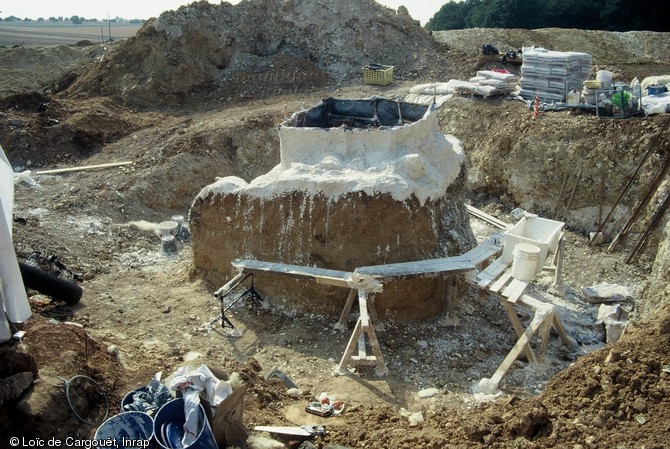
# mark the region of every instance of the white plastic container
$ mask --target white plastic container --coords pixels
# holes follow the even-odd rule
[[[166,221],[159,223],[158,227],[161,235],[162,236],[172,235],[172,236],[176,235],[177,230],[178,226],[178,223],[174,221]]]
[[[175,235],[179,236],[181,234],[184,221],[184,216],[182,215],[174,215],[170,218],[173,222],[177,223],[177,226],[175,231]]]
[[[612,85],[613,73],[609,71],[603,70],[599,70],[596,75],[596,79],[601,82],[601,89],[606,90],[612,89]]]
[[[565,223],[533,216],[527,216],[522,218],[513,226],[504,232],[504,243],[502,259],[506,262],[512,262],[513,258],[513,252],[516,245],[520,243],[528,243],[541,249],[540,250],[538,265],[536,269],[537,272],[541,271],[543,267],[548,254],[556,252],[561,233]]]
[[[566,104],[569,106],[578,106],[580,102],[580,93],[575,91],[576,90],[571,90],[567,93],[566,100]]]
[[[520,243],[515,246],[513,253],[512,275],[515,279],[526,282],[530,282],[536,274],[541,250],[539,247],[528,243]]]

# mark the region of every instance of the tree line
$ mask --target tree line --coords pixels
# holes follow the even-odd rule
[[[42,23],[46,22],[59,23],[70,23],[75,24],[104,22],[105,23],[109,22],[116,23],[143,23],[145,20],[139,19],[128,20],[118,17],[111,19],[99,20],[95,18],[88,19],[77,15],[66,17],[61,16],[57,17],[50,17],[47,19],[41,17],[35,20],[28,18],[21,19],[13,15],[5,18],[0,18],[0,21],[11,22],[28,22],[26,23],[35,22]]]
[[[590,30],[625,31],[635,30],[665,32],[670,31],[670,22],[664,14],[666,0],[468,0],[458,1],[450,0],[426,23],[425,28],[432,31],[474,28],[509,28],[532,29],[556,27]]]

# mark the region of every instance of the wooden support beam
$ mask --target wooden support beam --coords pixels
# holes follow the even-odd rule
[[[350,289],[350,291],[339,319],[337,323],[335,324],[334,328],[338,330],[346,330],[348,318],[350,314],[353,303],[353,301],[357,294],[357,289]]]
[[[553,307],[547,311],[542,317],[542,322],[538,330],[538,343],[536,349],[536,357],[539,363],[544,363],[546,360],[546,356],[552,325],[554,315],[554,311]]]
[[[241,271],[227,283],[215,292],[215,297],[220,298],[220,299],[224,297],[236,286],[238,282],[242,280],[246,275],[243,271]]]
[[[36,175],[55,174],[65,173],[69,172],[82,171],[94,169],[109,168],[127,165],[133,164],[133,161],[125,161],[121,162],[109,163],[92,165],[73,167],[56,169],[40,170],[35,172]]]
[[[468,204],[465,204],[466,208],[470,214],[496,227],[500,229],[505,229],[510,225],[502,221]]]
[[[539,327],[542,322],[542,320],[535,317],[531,322],[517,342],[491,378],[491,382],[497,386],[504,376],[523,350],[525,346],[529,344],[532,337]]]
[[[559,337],[565,346],[571,349],[576,347],[578,342],[569,336],[565,330],[559,317],[557,312],[554,312],[552,320],[554,329],[555,329],[559,336]]]
[[[375,332],[373,324],[368,314],[368,293],[365,291],[358,291],[359,304],[360,314],[355,327],[343,356],[338,366],[338,372],[343,375],[348,373],[347,366],[370,365],[376,365],[376,375],[382,376],[388,373]],[[367,354],[365,341],[366,335],[374,356]],[[354,355],[357,349],[358,354]]]
[[[524,330],[522,325],[515,310],[514,311],[514,306],[503,298],[501,298],[501,302],[506,310],[514,329],[517,336],[517,339],[522,337]],[[526,343],[523,348],[525,354],[530,364],[531,363],[536,363],[536,359],[531,347],[530,348],[530,344]]]

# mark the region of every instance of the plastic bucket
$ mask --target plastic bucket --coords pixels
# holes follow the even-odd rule
[[[154,421],[154,430],[155,438],[160,447],[166,449],[174,449],[183,447],[181,442],[184,432],[185,415],[183,398],[177,398],[168,402],[160,408],[156,414]],[[205,411],[202,405],[198,403],[197,412],[198,429],[193,443],[185,447],[193,449],[219,449],[213,435],[212,430],[206,416]]]
[[[142,447],[150,447],[153,435],[154,427],[153,419],[145,413],[137,411],[127,411],[114,416],[106,420],[97,430],[95,434],[94,439],[101,442],[109,442],[108,446],[120,449]],[[116,440],[116,444],[111,442]]]
[[[122,412],[126,411],[124,407],[129,404],[133,403],[134,401],[133,396],[137,393],[148,393],[149,391],[149,387],[147,386],[142,386],[131,391],[125,395],[121,402],[121,412]]]
[[[607,90],[607,89],[611,89],[612,85],[612,83],[613,73],[605,70],[601,70],[596,73],[596,78],[601,84],[601,88]]]
[[[515,246],[513,253],[512,276],[516,279],[521,281],[530,282],[537,271],[537,267],[541,250],[539,247],[528,243],[520,243]]]
[[[178,223],[174,221],[164,221],[160,223],[159,223],[158,227],[161,235],[176,235],[177,230],[178,226]]]
[[[585,80],[583,83],[583,87],[587,89],[591,89],[596,90],[600,88],[601,84],[600,80]]]
[[[173,222],[177,223],[177,227],[175,233],[177,236],[181,235],[183,225],[184,221],[184,216],[182,215],[174,215],[170,218]]]

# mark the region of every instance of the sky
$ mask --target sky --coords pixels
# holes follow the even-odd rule
[[[8,1],[2,0],[0,4],[0,17],[14,16],[22,19],[27,18],[33,19],[55,17],[70,17],[75,15],[86,18],[96,18],[101,20],[118,17],[126,19],[146,19],[159,16],[163,11],[177,9],[179,6],[192,3],[192,1],[184,0],[116,0],[108,2],[85,0],[62,0],[57,2],[53,0],[12,0]],[[381,4],[396,10],[400,5],[405,5],[413,18],[420,21],[423,26],[448,0],[376,0]],[[227,0],[233,4],[237,4],[240,0]],[[208,0],[215,5],[221,2]]]

